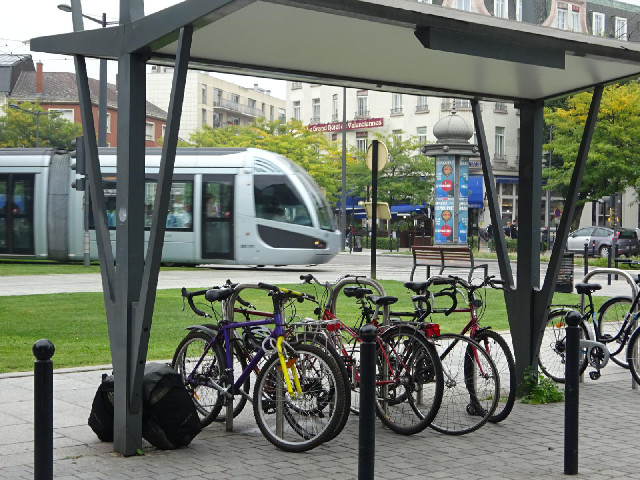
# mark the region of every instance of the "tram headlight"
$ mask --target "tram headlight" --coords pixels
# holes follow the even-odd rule
[[[319,249],[326,249],[327,246],[325,241],[320,240],[316,239],[314,242],[314,248]]]

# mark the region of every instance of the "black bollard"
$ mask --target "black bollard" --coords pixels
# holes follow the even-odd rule
[[[584,244],[584,275],[586,276],[588,272],[588,242]]]
[[[359,433],[358,480],[368,480],[374,478],[375,444],[375,413],[376,391],[375,385],[376,371],[375,361],[377,328],[369,323],[360,329],[360,336],[362,340],[360,347],[360,390]]]
[[[52,342],[46,339],[40,339],[34,343],[32,350],[36,360],[34,364],[34,480],[53,479],[53,365],[51,358],[55,352],[55,348]]]
[[[579,325],[581,321],[581,317],[579,313],[572,311],[565,316],[566,328],[566,355],[565,378],[565,427],[564,450],[564,473],[568,475],[574,475],[578,474],[578,450],[579,428],[579,380],[580,374],[579,369],[580,361],[579,357],[580,339],[580,330]]]

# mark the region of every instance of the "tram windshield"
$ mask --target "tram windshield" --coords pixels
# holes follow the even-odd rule
[[[311,217],[307,208],[288,178],[283,175],[255,175],[254,180],[254,192],[256,213],[256,217],[270,220],[307,226],[312,226],[312,222]]]
[[[286,159],[290,164],[296,175],[300,179],[311,198],[315,209],[318,215],[319,225],[321,229],[331,231],[335,230],[331,213],[331,210],[327,201],[319,186],[315,181],[301,166],[290,160]]]

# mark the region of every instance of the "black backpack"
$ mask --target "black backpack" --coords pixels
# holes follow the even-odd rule
[[[143,380],[143,415],[142,436],[150,443],[160,449],[173,449],[188,445],[202,429],[201,423],[192,398],[186,390],[179,374],[168,365],[153,363],[146,365]],[[94,398],[88,423],[101,441],[113,441],[114,417],[114,378],[103,373],[102,382],[98,389]]]
[[[181,376],[172,368],[165,364],[152,364],[146,366],[143,381],[143,415],[142,436],[150,443],[160,449],[173,449],[188,445],[202,429],[201,423],[196,408],[190,395],[185,388]]]
[[[102,381],[95,394],[88,422],[89,425],[101,441],[113,441],[114,417],[114,379],[113,375],[107,376],[107,374],[102,374]]]

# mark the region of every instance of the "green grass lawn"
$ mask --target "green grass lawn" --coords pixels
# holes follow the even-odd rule
[[[89,273],[100,273],[99,262],[92,262],[86,269],[82,262],[74,262],[62,263],[54,261],[44,260],[27,260],[5,259],[0,259],[0,276],[31,275],[68,274]],[[195,267],[188,266],[186,267],[162,267],[162,270],[191,269]]]
[[[55,344],[56,352],[53,358],[54,368],[111,364],[106,318],[102,293],[67,293],[62,294],[3,297],[0,303],[0,373],[32,370],[34,358],[32,354],[33,343],[40,338],[47,338]],[[149,344],[148,360],[171,359],[179,342],[186,335],[185,326],[213,321],[196,316],[188,307],[184,312],[179,289],[158,290]],[[486,297],[486,311],[481,323],[496,330],[509,330],[502,291],[488,290]],[[411,310],[410,292],[397,281],[380,281],[388,294],[400,298],[391,310]],[[468,321],[468,314],[453,314],[447,317],[443,315],[433,315],[432,321],[439,323],[443,332],[459,332]],[[354,325],[360,315],[354,301],[342,295],[337,304],[337,313],[345,323]],[[260,309],[266,311],[272,310],[271,301],[264,291],[248,290],[241,295]],[[314,317],[313,310],[316,305],[311,302],[294,303],[295,313],[299,318]],[[555,294],[554,303],[576,304],[579,297],[573,294]],[[320,294],[309,286],[287,285],[292,288]],[[197,303],[201,310],[212,311],[203,299]],[[605,297],[596,297],[601,304]],[[193,286],[193,290],[204,286]]]

